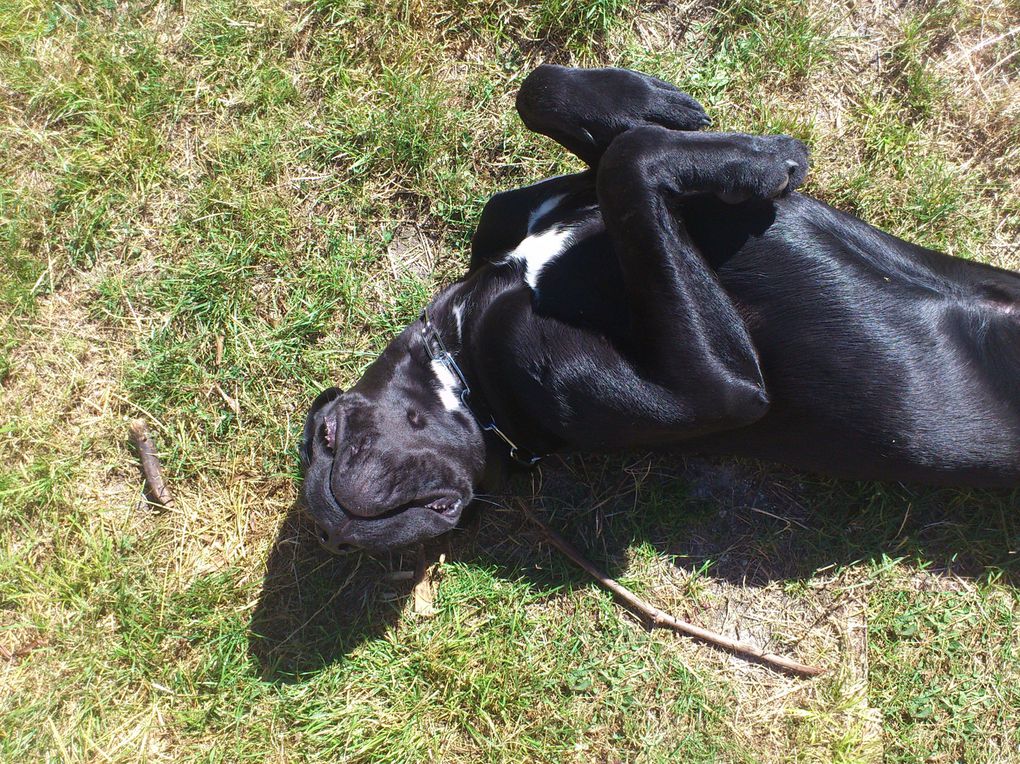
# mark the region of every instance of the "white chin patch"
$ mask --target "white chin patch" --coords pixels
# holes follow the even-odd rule
[[[454,411],[461,408],[461,402],[459,394],[459,381],[451,369],[443,363],[434,359],[431,363],[431,367],[439,385],[437,391],[441,402],[447,411]]]

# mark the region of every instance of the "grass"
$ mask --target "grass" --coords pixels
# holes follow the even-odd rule
[[[436,617],[416,617],[407,599],[414,553],[342,560],[320,554],[297,505],[297,440],[306,404],[326,384],[350,384],[396,330],[465,266],[472,227],[491,193],[578,167],[543,139],[526,133],[511,110],[519,80],[540,60],[633,66],[677,82],[703,101],[721,129],[792,132],[813,147],[810,192],[895,234],[969,258],[1019,268],[1020,184],[1017,6],[956,0],[888,7],[857,0],[728,0],[724,3],[420,0],[399,3],[200,0],[129,5],[0,1],[0,406],[0,761],[373,761],[1020,762],[1017,495],[836,482],[756,464],[636,456],[556,460],[512,485],[616,576],[675,614],[827,667],[827,676],[811,683],[785,678],[669,634],[646,631],[542,544],[503,496],[437,548],[446,553]],[[138,414],[151,420],[178,502],[166,513],[142,505],[125,423]]]

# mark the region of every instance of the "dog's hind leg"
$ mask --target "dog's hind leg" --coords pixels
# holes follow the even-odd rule
[[[523,81],[516,100],[518,112],[529,129],[552,138],[593,167],[597,166],[602,155],[617,135],[640,125],[658,125],[679,131],[698,130],[712,123],[697,101],[671,84],[645,74],[618,68],[582,69],[542,64]]]

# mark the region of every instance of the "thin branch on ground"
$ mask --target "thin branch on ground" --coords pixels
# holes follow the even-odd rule
[[[756,646],[733,639],[676,618],[653,606],[601,571],[577,549],[533,513],[525,503],[521,501],[520,505],[528,519],[542,530],[550,543],[589,574],[603,587],[613,593],[620,602],[652,627],[663,627],[682,633],[726,650],[734,654],[784,672],[811,677],[823,674],[823,669],[802,664],[786,657],[766,652]]]
[[[151,502],[156,505],[166,508],[173,506],[173,497],[165,483],[162,472],[162,467],[146,423],[144,419],[134,419],[130,425],[130,436],[138,451],[141,468],[147,489],[147,493]]]

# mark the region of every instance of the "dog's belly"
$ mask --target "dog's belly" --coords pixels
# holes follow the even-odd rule
[[[727,290],[742,311],[758,351],[771,403],[769,414],[750,427],[694,442],[693,447],[782,461],[798,467],[852,478],[1011,486],[1020,481],[1020,325],[1006,311],[991,308],[975,284],[997,275],[1008,287],[1017,276],[921,250],[802,196],[777,204],[770,223],[749,234],[747,229],[761,224],[752,218],[713,228],[712,212],[701,209],[690,226]]]

